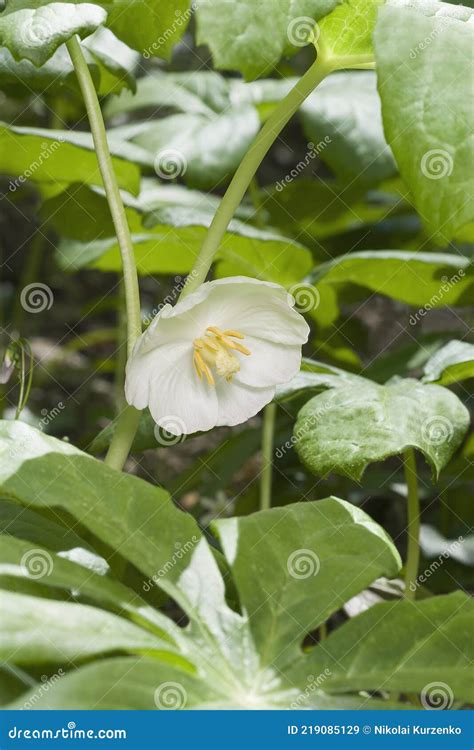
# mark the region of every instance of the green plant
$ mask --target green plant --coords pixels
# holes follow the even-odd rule
[[[473,443],[469,431],[474,352],[461,318],[474,290],[472,250],[474,220],[471,87],[473,11],[461,5],[430,0],[335,0],[240,2],[201,0],[196,8],[171,0],[150,2],[7,0],[0,16],[0,84],[5,92],[5,119],[0,128],[0,172],[5,175],[4,204],[37,223],[19,277],[19,304],[2,303],[7,335],[1,381],[7,406],[19,380],[14,419],[0,421],[0,566],[2,697],[10,708],[344,708],[431,707],[430,686],[442,684],[447,708],[473,702],[469,665],[472,602],[463,589],[469,567]],[[45,367],[26,338],[30,316],[54,310],[55,292],[38,278],[48,251],[54,287],[97,283],[101,290],[82,307],[72,329],[79,339],[61,344]],[[99,416],[61,422],[62,400],[34,415],[41,377],[68,384],[78,351],[80,385],[73,385],[68,401],[103,373]],[[188,70],[169,60],[192,17],[197,44],[209,47],[216,69],[242,72],[243,79],[208,70]],[[408,335],[376,333],[371,310],[375,294],[395,318],[408,316]],[[455,329],[420,330],[429,310],[456,310]],[[186,455],[179,477],[166,472],[169,456],[182,441],[204,448]],[[456,582],[433,583],[430,559],[438,555]],[[276,147],[288,136],[298,161],[272,160]],[[262,447],[262,461],[250,480],[235,478]],[[39,669],[62,676],[47,691],[38,691]],[[264,406],[263,417],[239,431],[202,433],[245,423]],[[103,315],[103,327],[76,333],[81,323]],[[83,450],[46,433],[71,436]],[[151,449],[156,460],[150,470],[142,454]],[[96,362],[89,351],[110,346]],[[372,357],[369,337],[377,338],[377,355]],[[111,327],[107,303],[118,319]],[[434,500],[442,510],[433,523]],[[368,505],[377,522],[358,506]]]

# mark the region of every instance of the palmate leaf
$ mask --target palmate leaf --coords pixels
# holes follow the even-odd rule
[[[215,66],[221,69],[241,71],[248,80],[267,73],[274,68],[284,54],[293,54],[301,47],[311,43],[311,32],[315,25],[315,21],[329,12],[335,7],[338,0],[261,0],[258,4],[252,0],[241,0],[237,4],[231,0],[200,0],[196,10],[198,44],[208,44],[213,55]]]
[[[52,56],[59,46],[75,35],[86,36],[103,24],[107,17],[106,11],[97,4],[87,3],[72,5],[66,2],[50,2],[50,0],[13,1],[9,0],[4,11],[0,16],[0,45],[7,47],[16,60],[27,59],[39,67]]]
[[[37,628],[17,626],[16,636],[21,646],[17,661],[28,660],[35,652],[43,662],[73,655],[78,659],[88,651],[107,652],[113,644],[124,652],[137,650],[143,655],[111,658],[73,670],[32,699],[34,689],[10,705],[37,708],[126,708],[130,709],[203,708],[355,708],[367,705],[367,698],[356,694],[367,685],[377,690],[391,677],[389,667],[398,664],[397,683],[403,691],[413,690],[422,678],[438,668],[438,679],[443,677],[446,661],[432,645],[440,641],[434,618],[431,631],[421,605],[406,603],[405,608],[417,633],[422,630],[429,663],[418,664],[415,681],[411,663],[405,668],[400,655],[406,651],[406,639],[393,645],[386,672],[374,674],[363,672],[356,687],[349,671],[345,696],[328,695],[324,683],[330,672],[316,683],[312,665],[330,657],[316,650],[304,655],[300,647],[306,634],[379,576],[396,576],[401,559],[383,530],[360,510],[333,497],[314,503],[298,504],[214,524],[239,592],[241,613],[234,611],[226,604],[224,583],[208,543],[202,537],[162,576],[155,576],[156,583],[180,602],[191,622],[185,630],[174,627],[172,634],[178,649],[154,635],[122,621],[113,634],[116,616],[82,605],[7,594],[12,621],[29,605]],[[121,553],[149,576],[170,552],[167,539],[188,535],[190,519],[170,506],[164,518],[159,492],[137,478],[120,475],[62,442],[43,436],[22,424],[2,423],[1,487],[21,504],[62,506],[106,543],[116,546],[118,529],[134,538],[145,517],[149,518],[139,546],[120,544]],[[458,648],[468,651],[471,640],[455,616],[462,600],[449,597],[437,600],[444,620],[453,617],[448,636]],[[55,558],[49,586],[75,586],[81,573],[73,563],[62,564]],[[370,647],[375,655],[386,636],[385,610],[371,609]],[[450,665],[450,686],[459,701],[467,697],[465,674],[457,677]],[[114,510],[106,523],[101,511],[102,503],[108,507],[112,496],[100,501],[106,484],[114,496]],[[159,502],[162,523],[159,533],[154,525],[149,493]],[[91,618],[80,643],[77,639],[79,620],[86,609]],[[10,540],[10,560],[23,553],[25,542]],[[370,708],[393,707],[390,702],[369,699]],[[147,544],[155,538],[155,561],[148,556]],[[328,679],[328,690],[343,691],[342,676],[334,686]],[[95,577],[88,592],[95,598],[99,579]],[[91,642],[86,635],[98,627],[98,638]],[[47,633],[56,635],[54,646],[46,641]],[[23,458],[14,454],[21,439]],[[53,624],[49,617],[52,612],[59,616]],[[335,546],[345,554],[334,555]],[[70,619],[76,609],[78,618]]]
[[[474,219],[474,202],[471,185],[474,168],[474,153],[472,147],[472,133],[474,126],[474,113],[470,99],[474,83],[474,47],[472,40],[474,13],[470,8],[429,0],[423,3],[391,2],[381,8],[374,36],[378,79],[386,137],[395,155],[402,176],[412,193],[415,205],[428,231],[439,244],[445,244]]]
[[[459,399],[447,389],[433,385],[424,385],[412,379],[404,379],[382,386],[368,381],[329,390],[311,399],[300,411],[294,429],[295,447],[304,464],[316,474],[325,476],[332,472],[345,475],[359,482],[368,464],[402,453],[410,447],[420,451],[432,467],[434,476],[438,477],[440,472],[460,445],[470,423],[469,412]]]

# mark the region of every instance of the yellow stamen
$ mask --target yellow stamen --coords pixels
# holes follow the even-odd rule
[[[215,385],[215,380],[212,370],[225,379],[228,383],[232,383],[233,375],[241,369],[239,360],[234,352],[238,352],[246,356],[250,355],[251,351],[243,345],[231,339],[236,338],[241,340],[245,338],[240,332],[232,329],[221,331],[217,326],[211,326],[206,329],[205,336],[194,339],[194,348],[193,363],[197,374],[201,381],[204,375],[209,385]]]
[[[230,329],[223,331],[224,335],[234,337],[240,339],[244,339],[245,337],[240,332]]]
[[[193,359],[194,365],[198,375],[201,380],[203,373],[207,380],[210,385],[215,385],[215,381],[211,371],[209,367],[204,360],[200,352],[199,351],[195,351]]]

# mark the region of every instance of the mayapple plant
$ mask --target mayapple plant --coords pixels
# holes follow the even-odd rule
[[[192,13],[175,2],[7,0],[0,16],[0,84],[23,86],[55,104],[55,129],[4,123],[0,129],[0,166],[19,200],[25,181],[36,186],[46,229],[60,237],[55,256],[61,270],[93,269],[121,273],[121,341],[117,360],[118,406],[115,420],[84,451],[18,420],[0,422],[0,514],[1,688],[7,706],[19,708],[206,709],[229,708],[436,708],[441,685],[443,709],[472,703],[472,600],[462,590],[438,596],[420,583],[421,498],[419,452],[431,467],[435,481],[446,472],[441,494],[472,473],[472,440],[463,444],[469,427],[468,382],[474,375],[473,344],[455,341],[364,369],[359,353],[340,344],[340,305],[378,295],[420,308],[464,306],[472,294],[474,275],[466,246],[474,240],[469,62],[473,55],[471,8],[429,0],[314,0],[310,2],[201,0],[195,9],[197,42],[209,46],[216,68],[242,73],[245,81],[212,71],[150,72],[134,80],[141,56],[169,58]],[[176,439],[246,422],[263,410],[262,425],[228,437],[226,459],[217,471],[213,452],[168,490],[123,471],[130,453],[157,447],[156,425]],[[242,462],[234,440],[249,459],[261,444],[260,510],[216,520],[205,530],[175,503],[203,466],[226,485]],[[407,500],[405,563],[387,532],[357,506],[353,483],[362,484],[367,467],[390,460],[395,475],[401,456],[404,479],[389,486]],[[260,189],[255,174],[287,124],[296,114],[312,147],[302,166],[319,156],[334,177],[285,179],[285,188]],[[188,275],[173,304],[164,303],[143,332],[138,275]],[[300,459],[290,501],[276,486],[273,469],[280,416],[287,427],[282,460],[295,448]],[[306,45],[314,59],[301,77],[265,77]],[[315,497],[315,484],[329,477],[344,497]],[[66,126],[86,109],[91,135]],[[332,363],[301,356],[310,340]],[[158,119],[137,117],[147,107],[174,111]],[[21,389],[17,418],[28,400],[30,383]],[[41,691],[38,674],[61,675]],[[201,191],[218,189],[228,184],[222,199]],[[351,251],[370,235],[368,248]],[[21,329],[21,310],[11,327]]]

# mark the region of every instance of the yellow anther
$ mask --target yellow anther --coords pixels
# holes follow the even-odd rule
[[[215,385],[215,381],[211,371],[209,367],[204,360],[200,352],[196,350],[194,354],[193,361],[194,365],[199,378],[202,379],[203,373],[207,380],[210,385]]]
[[[248,348],[232,340],[232,338],[243,339],[245,338],[241,333],[232,329],[223,331],[215,326],[211,326],[206,329],[205,336],[194,339],[194,352],[193,361],[197,374],[201,380],[204,374],[209,385],[215,385],[215,380],[212,372],[213,368],[218,375],[224,378],[228,383],[232,382],[233,375],[240,370],[240,362],[234,352],[238,352],[247,356],[252,353]]]

